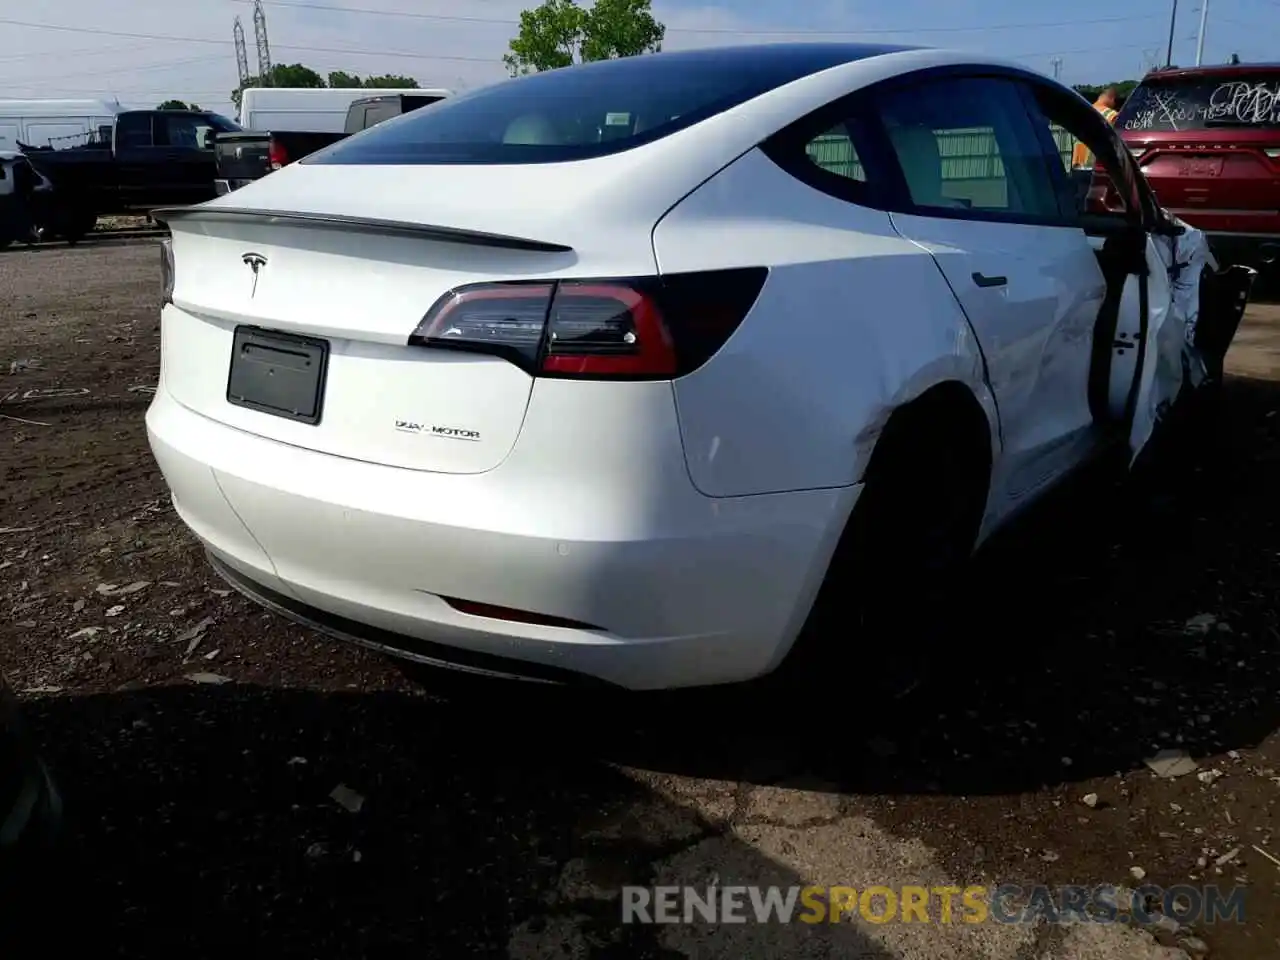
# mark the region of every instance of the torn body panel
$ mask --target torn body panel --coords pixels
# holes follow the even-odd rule
[[[1226,355],[1246,307],[1256,271],[1240,265],[1220,270],[1203,232],[1175,219],[1182,232],[1152,235],[1148,240],[1149,298],[1146,361],[1143,365],[1129,438],[1132,460],[1136,460],[1167,418],[1175,403],[1187,394],[1221,378]]]

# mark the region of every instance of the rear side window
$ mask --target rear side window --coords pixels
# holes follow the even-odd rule
[[[845,124],[841,123],[808,141],[805,145],[805,151],[810,161],[822,171],[860,182],[865,182],[867,178],[856,148]]]
[[[372,126],[401,114],[398,102],[394,101],[385,101],[380,103],[369,105],[365,115],[364,122],[366,127]]]
[[[1271,128],[1280,127],[1280,72],[1234,73],[1216,76],[1150,77],[1134,90],[1117,116],[1116,125],[1119,130],[1137,132],[1172,132],[1202,130],[1217,127],[1242,127]]]
[[[544,72],[509,80],[435,104],[428,110],[410,112],[306,158],[301,163],[330,164],[513,164],[563,162],[621,152],[669,135],[813,72],[897,49],[850,44],[827,44],[796,48],[726,48],[621,58]]]
[[[1017,88],[1009,81],[991,78],[963,78],[916,83],[887,92],[878,103],[887,136],[898,161],[914,206],[928,210],[970,211],[1019,217],[1056,218],[1059,214],[1056,184],[1050,174],[1044,151],[1031,125]],[[1057,155],[1048,162],[1059,163]]]

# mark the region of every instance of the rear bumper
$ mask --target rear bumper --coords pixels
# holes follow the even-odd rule
[[[1225,264],[1241,264],[1265,271],[1280,255],[1280,212],[1252,211],[1206,211],[1202,209],[1171,209],[1170,212],[1205,234],[1216,257]]]
[[[1280,234],[1258,236],[1212,232],[1205,233],[1215,257],[1222,266],[1238,264],[1251,267],[1264,275],[1272,273],[1280,256]]]
[[[632,501],[613,508],[546,499],[508,463],[480,476],[443,475],[381,466],[299,449],[217,423],[178,404],[162,380],[146,419],[150,442],[180,515],[235,586],[275,610],[329,633],[422,662],[556,682],[580,676],[631,689],[697,686],[752,679],[777,667],[800,629],[859,487],[740,498],[708,499],[687,486],[662,492],[664,507]],[[446,597],[568,620],[594,627],[554,626],[460,612]],[[510,503],[525,502],[526,508],[513,514]]]

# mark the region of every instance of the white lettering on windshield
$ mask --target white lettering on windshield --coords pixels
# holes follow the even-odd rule
[[[1150,88],[1138,90],[1126,111],[1122,129],[1136,131],[1162,128],[1177,131],[1201,127],[1208,123],[1251,125],[1280,124],[1280,80],[1270,82],[1230,81],[1219,84],[1204,98],[1203,88],[1187,90]]]
[[[1267,124],[1280,122],[1280,80],[1270,84],[1264,83],[1234,82],[1224,83],[1217,87],[1210,96],[1206,116],[1207,121],[1224,120],[1247,124]]]

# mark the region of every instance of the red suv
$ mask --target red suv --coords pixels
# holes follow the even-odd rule
[[[1258,267],[1272,262],[1280,252],[1280,64],[1254,65],[1234,64],[1160,70],[1147,75],[1127,100],[1116,119],[1116,127],[1135,156],[1162,205],[1194,227],[1204,230],[1219,260]]]

